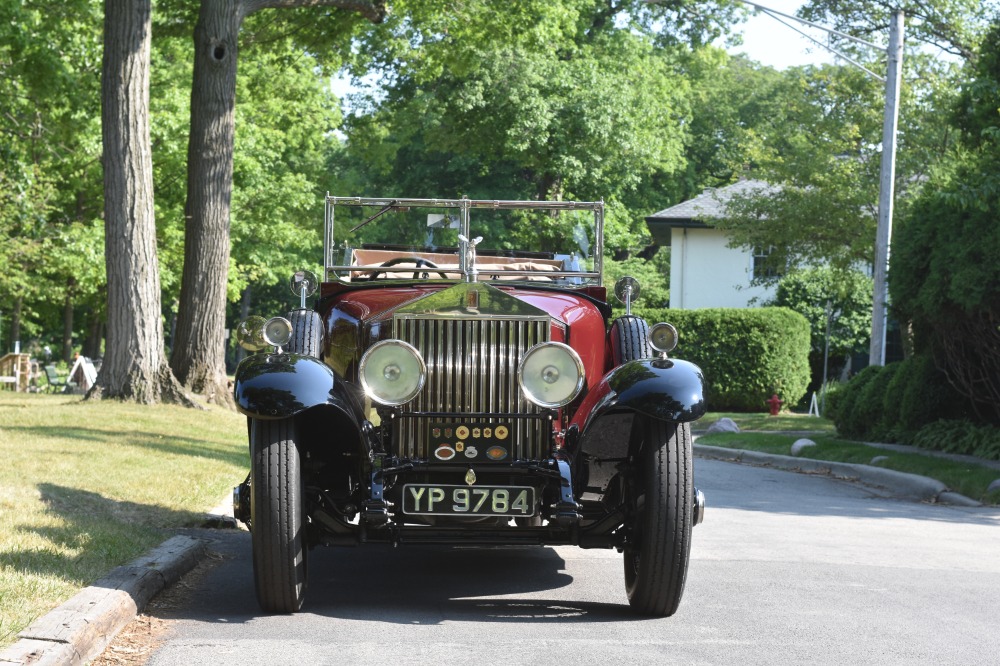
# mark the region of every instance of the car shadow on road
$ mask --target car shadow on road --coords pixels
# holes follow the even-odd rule
[[[416,546],[410,548],[315,552],[331,562],[320,560],[312,570],[318,580],[310,583],[308,612],[326,616],[403,624],[437,624],[443,622],[602,622],[636,618],[625,605],[591,601],[585,602],[572,600],[572,593],[555,595],[545,593],[573,585],[573,576],[566,572],[567,564],[555,549],[542,547],[474,547]],[[325,575],[316,570],[321,567],[337,573]]]
[[[309,552],[309,582],[302,614],[341,619],[407,625],[432,625],[448,622],[502,622],[517,623],[616,622],[645,619],[632,613],[622,597],[621,604],[591,600],[576,601],[572,597],[573,576],[566,572],[567,564],[555,549],[544,547],[464,547],[429,545],[391,547],[373,544],[354,548],[317,548]],[[254,599],[250,536],[242,531],[188,530],[184,532],[214,535],[211,550],[219,563],[197,581],[192,594],[197,603],[175,605],[160,616],[165,618],[227,623],[249,622],[265,615]]]

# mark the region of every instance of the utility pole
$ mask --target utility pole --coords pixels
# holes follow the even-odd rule
[[[885,349],[887,318],[888,290],[887,278],[892,227],[897,126],[902,65],[904,18],[902,10],[897,9],[890,24],[886,86],[886,100],[884,114],[880,180],[880,192],[874,266],[874,291],[869,365],[880,366],[885,364]]]

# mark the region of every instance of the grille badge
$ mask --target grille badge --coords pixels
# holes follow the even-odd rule
[[[470,468],[467,473],[465,477],[465,482],[470,486],[474,485],[477,481],[477,477],[474,470]]]

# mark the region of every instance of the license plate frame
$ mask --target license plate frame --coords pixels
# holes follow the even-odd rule
[[[499,485],[475,485],[410,483],[403,486],[403,496],[402,509],[404,514],[411,515],[498,517],[531,517],[536,515],[535,488],[531,486]],[[506,508],[498,511],[498,504]],[[465,510],[455,509],[463,506]],[[440,491],[440,495],[432,491]]]

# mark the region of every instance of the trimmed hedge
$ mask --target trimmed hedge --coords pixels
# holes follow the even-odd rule
[[[959,420],[966,416],[966,401],[960,398],[929,355],[918,355],[884,367],[868,366],[832,394],[827,414],[835,423],[840,434],[849,438],[891,442],[895,441],[962,453],[985,455],[1000,446],[993,443],[1000,430],[986,426],[982,429],[968,421]]]
[[[809,357],[810,345],[810,329],[808,321],[801,315],[787,308],[716,309],[690,310],[634,308],[634,313],[645,318],[651,324],[664,321],[672,324],[678,329],[680,342],[674,355],[699,365],[705,373],[707,403],[712,411],[760,412],[767,409],[766,400],[776,393],[788,405],[796,404],[805,394],[810,378]]]

